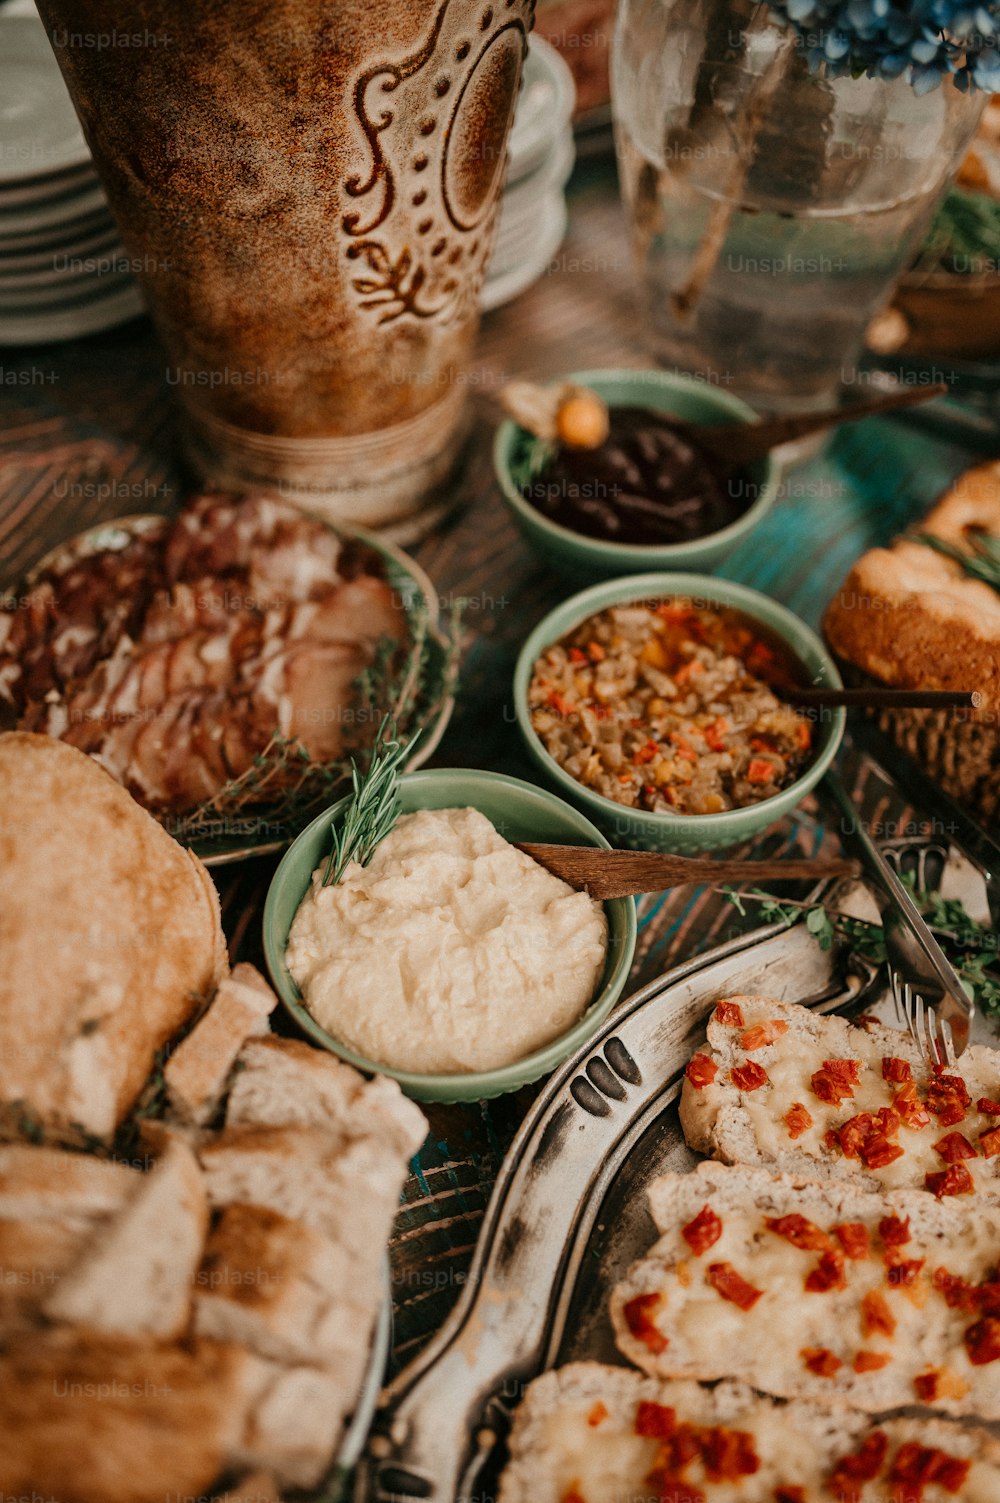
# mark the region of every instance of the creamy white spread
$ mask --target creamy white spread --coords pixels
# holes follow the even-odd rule
[[[514,1063],[562,1034],[582,1015],[595,993],[607,951],[607,925],[602,905],[558,879],[504,839],[485,816],[469,807],[404,814],[365,867],[351,863],[338,883],[324,888],[319,867],[292,923],[286,961],[310,1012],[331,1035],[358,1053],[385,1066],[422,1073],[485,1071]]]

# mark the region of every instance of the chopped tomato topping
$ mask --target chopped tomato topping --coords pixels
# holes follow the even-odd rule
[[[925,1264],[925,1260],[921,1259],[893,1259],[887,1271],[887,1281],[892,1287],[907,1288],[915,1285]]]
[[[866,1141],[862,1155],[864,1161],[867,1167],[872,1170],[887,1166],[903,1155],[904,1149],[898,1144],[892,1143],[887,1137],[877,1134]]]
[[[718,1071],[718,1065],[708,1056],[701,1053],[696,1053],[686,1067],[685,1075],[690,1084],[696,1089],[703,1089],[715,1081]]]
[[[782,1020],[772,1019],[753,1026],[745,1030],[740,1039],[741,1046],[746,1052],[751,1053],[771,1044],[788,1031],[788,1023]]]
[[[750,1092],[759,1089],[768,1083],[769,1078],[766,1071],[759,1065],[752,1061],[748,1061],[744,1065],[735,1067],[730,1071],[730,1079],[739,1089]]]
[[[795,729],[795,738],[798,749],[804,751],[810,748],[812,740],[812,731],[809,722],[803,719],[799,719]]]
[[[744,1311],[751,1309],[763,1295],[763,1291],[756,1288],[744,1279],[729,1262],[718,1262],[708,1266],[707,1280],[722,1298],[735,1304]]]
[[[892,1107],[905,1125],[912,1129],[919,1129],[928,1125],[932,1118],[918,1095],[916,1084],[910,1081],[904,1083],[893,1098]]]
[[[934,1287],[944,1299],[949,1308],[960,1308],[972,1311],[978,1308],[977,1291],[975,1287],[959,1276],[952,1274],[942,1267],[934,1270],[933,1279]]]
[[[669,733],[668,738],[674,747],[678,758],[694,763],[697,761],[697,754],[685,736],[681,732],[673,731]]]
[[[732,1481],[756,1473],[760,1467],[760,1461],[755,1449],[753,1435],[748,1432],[712,1426],[702,1438],[701,1453],[707,1476],[710,1481]]]
[[[1000,1318],[993,1316],[985,1316],[967,1329],[964,1336],[964,1341],[970,1363],[979,1366],[986,1365],[1000,1359]]]
[[[937,1153],[949,1164],[957,1163],[963,1160],[977,1157],[976,1149],[962,1133],[952,1132],[939,1140],[934,1146]]]
[[[582,650],[575,647],[571,647],[568,654],[569,660],[575,664],[587,664],[589,661],[587,654]]]
[[[915,1442],[907,1442],[900,1446],[886,1479],[893,1484],[902,1485],[894,1495],[902,1503],[920,1503],[924,1488],[934,1484],[953,1494],[958,1493],[964,1485],[971,1463],[960,1459],[938,1449],[924,1447]]]
[[[676,1427],[676,1412],[673,1408],[647,1401],[641,1401],[638,1406],[635,1424],[635,1433],[640,1436],[665,1439],[672,1435]]]
[[[853,1370],[859,1374],[881,1370],[891,1362],[891,1354],[862,1350],[856,1354],[853,1363]]]
[[[976,1104],[978,1112],[984,1115],[991,1116],[1000,1116],[1000,1103],[984,1097],[979,1099]]]
[[[706,1204],[693,1220],[681,1228],[681,1234],[696,1256],[702,1255],[719,1240],[723,1230],[723,1223],[716,1213]]]
[[[971,1174],[962,1162],[951,1165],[947,1170],[925,1175],[925,1187],[939,1199],[950,1196],[972,1193],[975,1187]]]
[[[560,715],[566,717],[573,715],[577,709],[573,703],[558,691],[554,690],[549,694],[546,705]]]
[[[980,1149],[985,1158],[990,1158],[1000,1154],[1000,1127],[996,1127],[980,1135],[979,1142]]]
[[[803,1216],[795,1212],[781,1217],[765,1219],[765,1224],[768,1229],[791,1243],[796,1247],[803,1250],[825,1251],[831,1249],[833,1245],[830,1237],[827,1233]]]
[[[808,1275],[805,1281],[805,1287],[808,1292],[827,1292],[845,1288],[847,1282],[844,1272],[844,1255],[835,1249],[821,1254],[816,1267]]]
[[[839,1145],[844,1155],[849,1158],[859,1158],[871,1169],[883,1167],[902,1155],[904,1151],[901,1146],[890,1141],[899,1129],[899,1118],[891,1108],[881,1108],[877,1114],[861,1113],[847,1120],[834,1132],[832,1146]]]
[[[870,1255],[870,1241],[867,1227],[862,1223],[843,1223],[833,1227],[832,1232],[840,1243],[846,1257],[854,1261],[866,1260]]]
[[[609,1412],[606,1405],[601,1401],[597,1401],[592,1407],[587,1417],[587,1422],[590,1427],[598,1427],[603,1421],[609,1417]]]
[[[776,769],[773,763],[760,757],[753,757],[749,762],[746,773],[747,781],[752,784],[759,785],[765,784],[774,778]]]
[[[633,763],[641,765],[649,762],[655,758],[659,752],[659,748],[656,742],[649,738],[633,755],[632,759]]]
[[[1000,1281],[991,1281],[978,1286],[975,1291],[975,1298],[977,1304],[984,1314],[1000,1317]]]
[[[852,1097],[860,1078],[860,1063],[852,1059],[825,1060],[821,1069],[813,1074],[811,1081],[812,1089],[818,1098],[828,1103],[835,1104],[846,1098]]]
[[[880,1220],[878,1230],[883,1243],[887,1246],[900,1246],[911,1240],[912,1235],[909,1218],[900,1218],[894,1215]]]
[[[827,1348],[814,1348],[810,1347],[802,1349],[800,1354],[805,1366],[816,1375],[825,1378],[833,1378],[843,1365],[842,1360]]]
[[[587,646],[587,652],[591,660],[596,663],[604,660],[606,656],[605,648],[593,639]]]
[[[722,1025],[743,1028],[745,1023],[743,1011],[739,1003],[728,1000],[722,1000],[716,1005],[713,1016],[715,1021]]]
[[[925,1403],[932,1403],[937,1396],[939,1383],[939,1374],[937,1368],[933,1368],[927,1372],[917,1375],[913,1381],[914,1390],[918,1398]]]
[[[803,1104],[795,1102],[784,1115],[783,1120],[786,1125],[790,1137],[794,1140],[801,1136],[813,1125],[814,1119]]]
[[[964,1081],[959,1077],[942,1074],[932,1079],[928,1087],[927,1100],[927,1108],[944,1126],[953,1125],[963,1120],[971,1103],[971,1097]]]
[[[692,657],[679,668],[673,675],[675,683],[683,685],[704,672],[704,665],[698,658]]]
[[[896,1322],[886,1298],[879,1290],[871,1290],[863,1298],[861,1308],[863,1334],[866,1340],[875,1335],[884,1335],[891,1338],[896,1331]]]
[[[882,1076],[885,1081],[893,1083],[900,1083],[912,1081],[912,1067],[907,1061],[897,1057],[887,1056],[882,1058]]]
[[[875,1430],[867,1437],[858,1450],[843,1457],[837,1464],[827,1484],[827,1490],[837,1499],[837,1503],[859,1503],[864,1485],[877,1477],[881,1471],[888,1451],[889,1440],[883,1431]]]
[[[631,1334],[640,1341],[653,1353],[657,1355],[665,1351],[668,1345],[668,1340],[655,1325],[654,1316],[661,1306],[661,1295],[654,1293],[648,1293],[635,1297],[626,1303],[623,1309],[624,1318]]]

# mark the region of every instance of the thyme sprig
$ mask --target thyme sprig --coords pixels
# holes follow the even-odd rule
[[[331,826],[332,847],[322,880],[324,886],[337,884],[349,863],[355,861],[365,867],[379,843],[391,832],[401,811],[398,778],[399,769],[412,750],[419,735],[419,729],[407,745],[396,738],[395,724],[387,714],[382,721],[375,739],[367,772],[362,774],[355,759],[351,761],[352,796],[343,816]]]
[[[970,916],[960,900],[942,898],[939,894],[917,891],[909,874],[902,874],[905,882],[914,892],[915,901],[946,950],[959,976],[972,987],[977,1005],[987,1014],[1000,1018],[1000,976],[990,968],[997,960],[997,935],[990,923],[979,923]],[[855,952],[879,963],[887,959],[881,925],[844,914],[820,904],[781,899],[761,889],[739,892],[723,887],[723,892],[742,915],[746,916],[745,902],[750,901],[758,905],[763,918],[770,922],[796,923],[802,921],[824,951],[828,951],[837,939],[847,941]]]

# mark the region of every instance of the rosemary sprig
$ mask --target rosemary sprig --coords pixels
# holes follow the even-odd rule
[[[351,763],[352,797],[340,821],[331,826],[332,848],[323,877],[323,886],[337,884],[350,861],[366,865],[378,844],[390,833],[401,811],[398,783],[399,768],[411,751],[420,731],[405,744],[396,739],[395,724],[387,713],[382,721],[375,739],[367,772],[362,775],[353,757]]]
[[[971,577],[991,585],[995,590],[1000,591],[1000,540],[980,528],[969,528],[966,532],[972,551],[966,552],[944,539],[927,533],[912,533],[908,535],[911,540],[929,547],[960,564],[966,573]]]
[[[1000,978],[988,969],[998,958],[998,940],[991,924],[978,922],[971,918],[959,899],[943,900],[939,894],[917,891],[911,877],[904,873],[902,878],[914,891],[914,899],[940,940],[952,939],[959,952],[949,957],[960,977],[971,985],[977,1005],[987,1014],[1000,1017]],[[837,938],[845,939],[856,952],[878,962],[885,961],[886,955],[881,925],[840,913],[821,904],[802,903],[778,898],[762,889],[739,893],[725,886],[724,895],[745,915],[744,903],[749,900],[759,905],[764,918],[772,922],[804,922],[823,950],[829,950]]]

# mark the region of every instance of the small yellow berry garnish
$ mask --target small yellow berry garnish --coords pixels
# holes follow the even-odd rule
[[[597,394],[585,389],[577,388],[558,408],[556,421],[557,435],[560,441],[568,447],[578,449],[595,449],[607,439],[610,425],[607,407]]]

